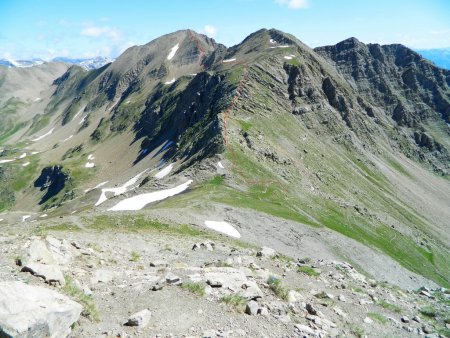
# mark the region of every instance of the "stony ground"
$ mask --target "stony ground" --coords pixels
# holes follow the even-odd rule
[[[339,261],[303,259],[294,260],[271,249],[252,246],[220,235],[185,226],[169,226],[144,219],[125,229],[122,224],[86,223],[81,219],[78,225],[61,224],[51,227],[43,223],[27,227],[3,226],[0,238],[0,281],[18,281],[51,289],[66,295],[83,306],[83,310],[77,322],[72,326],[71,337],[338,337],[356,336],[381,337],[448,336],[449,292],[445,289],[408,291],[366,278],[348,263]]]

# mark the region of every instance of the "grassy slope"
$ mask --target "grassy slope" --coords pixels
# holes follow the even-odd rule
[[[314,131],[310,131],[293,115],[278,111],[279,107],[274,105],[269,115],[261,113],[251,115],[247,112],[235,112],[228,122],[229,127],[255,135],[262,133],[266,142],[272,149],[293,159],[293,165],[282,168],[270,161],[255,157],[255,152],[247,149],[240,143],[231,143],[227,148],[226,157],[232,164],[232,173],[225,181],[216,177],[208,183],[199,185],[190,192],[160,204],[165,207],[174,207],[182,205],[190,205],[192,200],[205,202],[211,201],[255,210],[313,226],[324,226],[371,247],[377,248],[397,261],[406,268],[429,278],[442,285],[450,286],[450,262],[445,258],[448,251],[448,247],[437,238],[427,242],[427,246],[420,245],[418,239],[427,236],[428,221],[413,209],[398,198],[389,181],[363,156],[333,143],[329,138],[317,137]],[[252,99],[260,104],[270,105],[273,94],[266,88],[252,82]],[[392,169],[405,176],[411,178],[411,174],[398,163],[393,156],[386,154],[385,161]],[[394,222],[402,225],[399,229],[408,229],[403,231],[392,226]],[[313,185],[317,188],[313,192],[309,187]],[[307,141],[299,141],[304,137]]]

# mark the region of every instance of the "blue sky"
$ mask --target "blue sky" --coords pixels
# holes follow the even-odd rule
[[[402,43],[412,48],[421,49],[450,47],[450,0],[444,0],[164,0],[76,0],[0,0],[0,58],[28,58],[37,57],[47,59],[57,56],[88,57],[99,55],[115,57],[131,45],[144,44],[161,35],[185,28],[190,28],[213,37],[219,42],[229,46],[239,43],[249,34],[261,28],[277,28],[294,35],[312,47],[336,43],[353,35],[363,42],[392,43]]]

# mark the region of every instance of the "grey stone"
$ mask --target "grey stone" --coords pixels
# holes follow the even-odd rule
[[[411,319],[414,321],[418,323],[422,322],[421,321],[421,320],[419,316],[415,316]]]
[[[222,282],[220,280],[208,279],[206,283],[212,287],[222,287]]]
[[[177,285],[181,283],[180,277],[172,273],[168,273],[165,278],[167,284],[172,285]]]
[[[410,321],[408,317],[406,316],[402,316],[401,319],[402,322],[405,323],[409,323]]]
[[[101,269],[99,269],[94,272],[92,277],[90,280],[91,284],[104,283],[108,283],[112,281],[118,275],[116,271]]]
[[[44,264],[53,264],[57,263],[53,256],[51,252],[50,252],[45,244],[45,242],[39,239],[34,239],[31,243],[28,249],[28,256],[26,260],[28,262],[36,262]]]
[[[62,286],[66,285],[65,284],[65,280],[63,275],[61,271],[58,266],[54,265],[49,265],[38,263],[29,263],[24,266],[21,270],[23,272],[29,272],[35,276],[42,278],[48,283],[58,283]]]
[[[306,309],[309,314],[313,315],[317,315],[318,313],[317,309],[311,304],[309,303],[306,304]]]
[[[372,324],[373,322],[374,321],[370,318],[368,317],[365,317],[363,321],[364,321],[364,323],[368,324]]]
[[[294,327],[302,334],[313,335],[317,334],[315,333],[317,332],[310,327],[305,325],[299,324],[295,324]]]
[[[150,267],[168,267],[169,265],[166,261],[162,260],[155,260],[150,263]]]
[[[425,325],[422,328],[423,332],[427,334],[430,334],[434,332],[434,330],[431,326]]]
[[[68,337],[71,325],[78,320],[82,309],[81,305],[71,300],[67,297],[55,291],[42,287],[28,285],[21,282],[0,282],[0,326],[7,336],[18,337],[48,337],[55,338]]]
[[[143,328],[147,326],[149,322],[151,317],[151,313],[148,309],[144,309],[130,316],[127,321],[124,325],[129,326],[135,326]]]
[[[252,300],[253,301],[248,302],[246,306],[245,313],[249,315],[256,315],[258,313],[259,305],[257,302]]]
[[[262,307],[260,308],[259,308],[257,313],[263,316],[269,316],[269,311],[266,307]]]
[[[216,283],[221,283],[223,289],[229,290],[242,296],[248,300],[259,298],[263,297],[263,294],[256,282],[252,281],[247,278],[244,270],[228,267],[209,267],[207,268],[201,268],[197,270],[195,274],[189,275],[190,280],[194,282],[202,282],[213,281]]]
[[[268,258],[273,257],[277,255],[277,253],[274,249],[267,247],[262,247],[260,251],[257,252],[257,256],[259,257],[263,257]]]
[[[295,303],[299,301],[303,298],[301,294],[298,292],[294,290],[290,290],[287,297],[288,303]]]

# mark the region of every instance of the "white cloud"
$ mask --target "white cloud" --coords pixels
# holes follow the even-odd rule
[[[94,26],[90,26],[85,28],[81,31],[81,35],[87,36],[90,37],[95,37],[95,38],[104,36],[114,40],[119,40],[122,36],[121,32],[117,29],[115,28],[111,28],[107,26],[102,27]]]
[[[307,8],[309,4],[308,1],[309,0],[275,0],[276,3],[280,5],[286,6],[289,8],[294,9],[298,9]]]
[[[217,32],[217,28],[211,25],[205,25],[203,28],[204,33],[208,36],[212,38],[214,38],[216,36]]]

